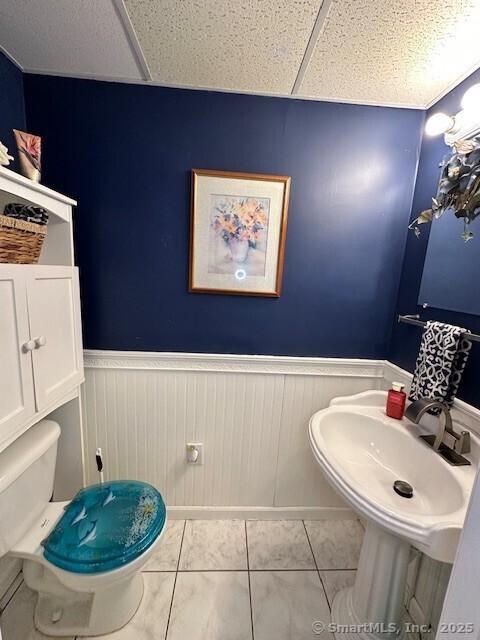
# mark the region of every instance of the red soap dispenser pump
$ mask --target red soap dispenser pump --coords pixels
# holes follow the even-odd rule
[[[386,413],[389,417],[400,420],[402,419],[404,414],[406,401],[406,395],[403,390],[405,385],[394,381],[391,388],[388,393],[386,408]]]

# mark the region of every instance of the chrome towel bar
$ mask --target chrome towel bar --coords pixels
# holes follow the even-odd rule
[[[401,323],[405,323],[421,327],[426,327],[426,322],[420,320],[420,316],[417,314],[415,315],[398,315],[397,321]],[[468,332],[462,334],[465,339],[476,342],[480,342],[480,335]]]

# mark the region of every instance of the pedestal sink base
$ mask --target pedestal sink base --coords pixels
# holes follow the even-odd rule
[[[383,623],[365,623],[360,621],[356,615],[353,602],[353,597],[354,587],[347,587],[339,592],[332,603],[331,619],[338,629],[343,629],[334,633],[337,640],[382,640],[393,637],[397,640],[404,640],[407,636],[402,628],[402,621],[398,633],[389,631],[389,627]]]
[[[369,522],[366,529],[365,537],[361,552],[355,585],[342,590],[336,596],[332,604],[331,620],[336,627],[335,636],[340,640],[404,640],[405,634],[403,614],[407,572],[410,555],[410,544]]]

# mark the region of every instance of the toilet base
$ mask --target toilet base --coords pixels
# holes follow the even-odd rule
[[[126,625],[136,612],[143,596],[143,578],[141,572],[137,572],[118,583],[105,585],[92,592],[74,592],[61,583],[51,571],[37,562],[26,560],[23,568],[25,583],[32,589],[38,592],[39,596],[34,615],[34,622],[37,629],[45,635],[54,636],[94,636],[108,634]]]

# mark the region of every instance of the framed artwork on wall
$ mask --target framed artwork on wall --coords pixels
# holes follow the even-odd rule
[[[197,292],[278,297],[281,290],[290,187],[290,177],[264,174],[255,174],[193,169],[192,174],[190,260],[190,277],[189,292]]]

